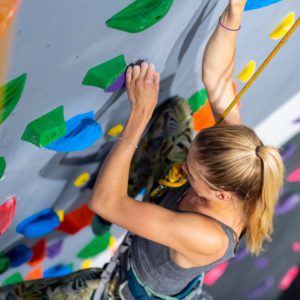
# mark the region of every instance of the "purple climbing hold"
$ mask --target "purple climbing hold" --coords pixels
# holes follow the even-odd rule
[[[255,266],[259,269],[262,269],[266,267],[268,264],[268,259],[264,257],[262,257],[258,258],[255,262]]]
[[[117,79],[113,84],[106,89],[105,88],[105,92],[107,92],[108,93],[117,91],[125,87],[125,72],[123,72]]]
[[[297,207],[300,202],[300,195],[298,194],[292,194],[281,200],[280,201],[277,205],[275,209],[275,215],[281,215],[289,212],[295,208],[296,207]]]
[[[287,145],[283,147],[284,148],[280,151],[281,153],[282,159],[285,161],[286,160],[290,157],[295,153],[297,147],[296,144],[287,144]]]
[[[255,299],[260,297],[263,295],[272,287],[274,283],[274,279],[271,277],[269,277],[263,281],[258,287],[246,293],[246,298],[249,299]]]
[[[295,124],[296,124],[300,123],[300,117],[296,119],[292,122]]]
[[[238,249],[237,253],[231,260],[231,262],[238,262],[242,260],[247,257],[249,253],[248,252],[246,247],[241,247],[239,248]]]
[[[52,259],[59,255],[62,249],[63,244],[63,240],[58,240],[46,247],[46,254],[48,258]]]

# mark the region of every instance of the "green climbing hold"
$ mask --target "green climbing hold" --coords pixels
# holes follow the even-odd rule
[[[197,112],[200,108],[202,106],[205,104],[208,97],[206,89],[202,89],[191,96],[188,100],[188,102],[190,106],[193,113]]]
[[[166,15],[170,8],[173,3],[173,0],[136,0],[131,4],[106,21],[106,26],[128,32],[135,33],[140,32],[150,27],[158,22]]]
[[[46,114],[28,124],[22,136],[22,140],[27,141],[39,147],[44,147],[55,141],[66,134],[66,123],[64,119],[64,107],[60,106]]]
[[[95,86],[104,89],[106,89],[112,85],[125,70],[127,66],[126,64],[124,55],[120,55],[116,57],[92,68],[88,71],[82,83],[84,85]]]
[[[9,285],[19,283],[23,281],[23,278],[21,274],[17,272],[18,273],[15,273],[9,277],[7,278],[3,281],[3,285]]]
[[[85,259],[96,256],[97,255],[108,248],[111,235],[110,232],[106,232],[104,235],[96,237],[83,248],[77,255],[78,258]]]
[[[0,253],[0,274],[4,273],[9,267],[10,266],[9,263],[9,258],[5,255]]]
[[[5,157],[0,157],[0,180],[3,176],[6,168],[6,162],[4,158]]]
[[[4,122],[12,112],[16,106],[21,97],[22,94],[25,86],[27,75],[28,74],[24,74],[10,81],[6,84],[0,87],[0,124]]]

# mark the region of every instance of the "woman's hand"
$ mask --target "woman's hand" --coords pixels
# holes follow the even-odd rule
[[[137,65],[128,67],[126,74],[126,87],[130,102],[131,102],[131,108],[132,112],[136,112],[151,117],[156,105],[158,101],[159,86],[160,74],[155,71],[154,65],[143,62],[141,66]]]

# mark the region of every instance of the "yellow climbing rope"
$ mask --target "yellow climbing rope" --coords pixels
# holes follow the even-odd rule
[[[226,117],[231,110],[237,103],[263,71],[283,46],[288,40],[298,27],[300,24],[300,17],[294,24],[282,39],[276,46],[253,75],[234,99],[221,116],[219,120],[215,124],[215,126],[219,125]],[[181,168],[181,163],[175,163],[169,172],[165,179],[160,179],[159,182],[160,185],[168,187],[179,187],[183,185],[187,182],[187,179]],[[153,195],[158,193],[158,189],[153,191]]]
[[[241,98],[246,92],[267,66],[279,51],[282,47],[288,40],[298,27],[300,24],[300,18],[298,18],[296,22],[294,24],[282,39],[276,46],[273,50],[253,75],[234,99],[221,116],[219,120],[215,123],[215,126],[219,125],[226,117],[231,110],[238,102]]]

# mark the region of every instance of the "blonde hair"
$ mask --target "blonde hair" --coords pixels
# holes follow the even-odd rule
[[[284,174],[284,165],[278,149],[272,146],[265,146],[252,129],[243,125],[232,125],[228,126],[217,126],[205,129],[198,133],[193,142],[197,159],[205,171],[202,174],[208,182],[217,188],[226,191],[232,192],[235,197],[244,204],[242,205],[245,218],[247,241],[247,248],[250,253],[258,256],[264,250],[263,245],[264,240],[271,242],[271,235],[273,231],[273,219],[275,207],[283,184]]]

